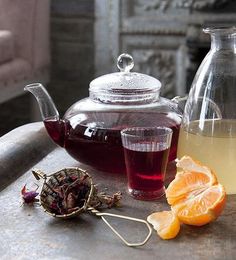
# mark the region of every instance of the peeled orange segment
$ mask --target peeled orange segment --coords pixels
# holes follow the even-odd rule
[[[202,173],[209,177],[209,184],[213,185],[213,184],[217,183],[217,179],[215,174],[211,169],[206,166],[202,165],[199,161],[193,159],[189,156],[184,156],[179,160],[177,160],[177,164],[175,165],[179,168],[183,168],[181,169],[185,172],[191,172]]]
[[[177,161],[177,168],[182,170],[177,173],[175,179],[170,184],[166,190],[166,197],[168,202],[171,206],[172,211],[176,214],[180,221],[186,224],[201,226],[215,220],[221,213],[225,204],[226,198],[225,188],[220,184],[218,184],[216,176],[211,169],[194,160],[189,156],[185,156]]]
[[[180,223],[178,219],[172,211],[163,211],[161,212],[157,212],[152,214],[147,217],[147,221],[151,224],[152,224],[158,235],[163,239],[171,239],[175,237],[176,237],[179,232],[180,228]]]
[[[205,173],[195,172],[182,172],[177,174],[175,178],[170,184],[166,190],[166,194],[167,198],[169,204],[172,205],[176,203],[181,200],[185,199],[188,195],[188,193],[195,192],[199,192],[204,189],[208,187],[212,186],[212,182],[208,175],[203,174]]]
[[[166,197],[168,202],[171,207],[171,211],[166,211],[154,213],[147,217],[148,222],[152,224],[161,238],[166,239],[174,238],[178,233],[180,229],[180,222],[190,225],[201,226],[213,221],[220,215],[225,205],[226,199],[226,193],[224,187],[217,182],[216,176],[211,169],[194,160],[188,156],[183,156],[177,163],[177,167],[182,170],[176,174],[175,179],[171,182],[166,190]]]
[[[168,203],[172,205],[182,200],[187,199],[188,193],[195,192],[199,192],[217,183],[217,179],[214,173],[207,167],[202,165],[198,162],[193,160],[190,156],[183,156],[177,163],[177,167],[182,168],[182,171],[177,173],[175,179],[171,182],[166,191],[166,195]]]
[[[185,200],[171,207],[174,213],[175,213],[181,222],[192,225],[201,226],[215,220],[221,213],[224,207],[226,200],[226,195],[224,187],[220,184],[218,184],[210,187],[199,193],[195,192],[189,193]]]

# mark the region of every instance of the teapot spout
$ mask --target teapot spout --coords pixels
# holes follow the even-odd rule
[[[59,120],[59,114],[57,109],[52,99],[42,84],[38,83],[34,83],[26,86],[25,86],[24,90],[26,90],[32,93],[36,99],[38,103],[43,122],[44,121],[48,119],[54,119]]]
[[[38,83],[36,83],[25,86],[24,90],[26,90],[32,93],[35,97],[38,103],[43,121],[47,131],[49,135],[55,143],[63,147],[64,146],[64,142],[65,126],[64,121],[59,118],[59,114],[57,109],[52,99],[45,88],[44,88],[42,84]]]

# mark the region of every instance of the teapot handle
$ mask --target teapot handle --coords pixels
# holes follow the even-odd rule
[[[186,96],[176,96],[170,100],[178,107],[178,108],[183,114],[185,106],[185,105],[188,98],[188,95],[184,95]]]
[[[184,95],[186,96],[177,96],[170,100],[175,103],[182,112],[184,111],[185,105],[188,98],[188,95]],[[210,105],[213,110],[216,114],[218,119],[222,119],[222,114],[220,109],[216,103],[209,98],[207,97],[198,97],[198,99],[203,99],[201,100],[205,99],[208,103],[209,102]]]

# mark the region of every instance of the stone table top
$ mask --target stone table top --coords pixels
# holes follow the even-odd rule
[[[87,170],[92,176],[100,191],[104,190],[108,193],[113,193],[119,190],[123,193],[122,207],[105,210],[109,212],[145,219],[152,212],[168,209],[168,206],[164,198],[154,202],[140,201],[132,199],[127,193],[126,186],[126,176],[101,172],[79,163],[73,159],[62,149],[53,144],[47,135],[41,123],[33,123],[15,129],[0,139],[0,200],[1,204],[0,227],[1,232],[0,239],[0,259],[82,259],[154,259],[191,259],[195,260],[222,259],[236,259],[236,195],[228,195],[226,207],[221,216],[214,222],[202,227],[194,227],[183,225],[179,234],[175,239],[167,241],[161,240],[154,230],[150,239],[145,245],[135,248],[130,248],[124,245],[111,231],[100,218],[85,212],[76,218],[67,220],[58,220],[46,214],[40,206],[22,206],[20,191],[25,184],[32,188],[37,182],[31,173],[33,167],[43,170],[47,174],[68,167],[78,166]],[[108,218],[109,220],[128,241],[137,241],[144,239],[146,230],[144,226],[135,222]]]

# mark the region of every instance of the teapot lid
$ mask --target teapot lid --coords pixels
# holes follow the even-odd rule
[[[104,75],[97,78],[91,81],[89,89],[90,98],[96,101],[109,104],[146,104],[154,102],[158,100],[161,87],[161,82],[155,78],[148,75],[135,72],[129,72],[134,66],[133,59],[131,55],[123,53],[118,57],[117,62],[117,67],[119,68],[120,72],[113,73]]]

